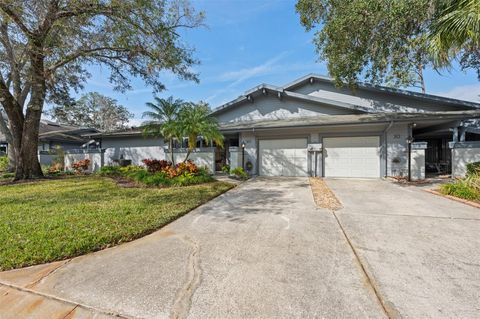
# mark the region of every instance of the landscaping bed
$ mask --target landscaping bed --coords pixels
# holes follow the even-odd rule
[[[215,180],[205,168],[198,167],[191,161],[181,162],[175,165],[165,160],[144,159],[145,167],[131,165],[126,167],[114,166],[105,166],[101,168],[99,175],[113,178],[119,182],[119,184],[133,186],[131,185],[157,187],[184,186],[207,183]]]
[[[329,187],[328,187],[323,179],[319,178],[310,177],[310,183],[315,203],[319,207],[328,209],[333,210],[338,210],[342,208],[340,201],[336,197]]]
[[[465,203],[471,202],[473,205],[472,206],[478,207],[480,203],[480,162],[473,163],[467,164],[467,173],[465,178],[457,179],[453,182],[441,185],[440,189],[436,190],[438,192],[444,195],[461,199]]]
[[[232,184],[215,181],[198,185],[184,187],[156,188],[120,187],[113,179],[96,176],[78,176],[64,179],[50,180],[43,180],[33,183],[16,184],[0,186],[0,270],[4,270],[59,260],[80,255],[141,237],[158,229],[231,188]]]

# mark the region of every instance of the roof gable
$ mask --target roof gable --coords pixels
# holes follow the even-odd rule
[[[339,88],[335,86],[333,79],[328,77],[315,74],[309,74],[283,86],[284,90],[296,92],[309,95],[321,95],[325,91],[315,92],[315,86],[331,87],[330,92],[337,92],[341,94],[350,96],[350,99],[346,98],[343,99],[360,105],[368,108],[367,100],[373,101],[378,100],[381,102],[388,101],[391,103],[383,103],[387,107],[382,111],[388,111],[389,107],[393,111],[409,111],[408,108],[415,110],[416,107],[418,111],[434,111],[463,110],[476,109],[480,108],[480,103],[477,103],[439,96],[411,91],[399,89],[359,82],[354,90],[348,87]],[[334,95],[329,95],[325,94],[332,99]],[[337,94],[336,99],[341,99]],[[374,104],[374,102],[369,103]]]
[[[245,92],[245,94],[215,110],[211,113],[222,123],[258,120],[272,120],[324,115],[357,114],[367,112],[362,108],[352,104],[319,97],[301,94],[294,92],[286,91],[281,88],[264,84]]]

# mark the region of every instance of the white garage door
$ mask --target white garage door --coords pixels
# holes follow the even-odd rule
[[[280,139],[276,140],[259,140],[259,174],[263,176],[307,176],[307,139]]]
[[[324,138],[323,141],[325,153],[324,155],[325,161],[325,177],[346,177],[369,178],[380,178],[380,140],[378,136],[371,136],[369,137],[352,137],[330,138]]]

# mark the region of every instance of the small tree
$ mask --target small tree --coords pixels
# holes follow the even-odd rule
[[[210,115],[210,109],[207,103],[201,102],[197,104],[191,103],[182,108],[179,114],[179,119],[182,135],[188,138],[188,150],[184,162],[187,161],[191,153],[196,147],[197,138],[201,137],[208,143],[214,142],[223,148],[224,137],[220,131],[218,123],[216,119]]]
[[[145,104],[150,110],[143,113],[142,117],[150,119],[143,127],[144,136],[163,137],[168,143],[172,163],[175,164],[174,158],[173,147],[174,139],[181,139],[181,129],[179,121],[179,113],[181,108],[185,106],[185,102],[180,99],[174,99],[172,96],[167,99],[163,99],[155,96],[155,103],[149,102]]]

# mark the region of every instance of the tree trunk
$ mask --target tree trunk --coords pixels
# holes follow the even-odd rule
[[[175,165],[174,157],[173,144],[173,139],[169,139],[169,145],[171,160],[172,165]]]
[[[426,92],[426,88],[425,81],[423,73],[423,65],[421,64],[417,65],[418,69],[419,80],[422,92],[424,95]]]
[[[40,40],[33,40],[31,44],[32,48],[30,54],[30,58],[32,79],[32,83],[30,100],[28,104],[22,130],[21,139],[21,145],[17,148],[18,152],[17,161],[17,167],[15,175],[15,180],[39,178],[43,176],[40,164],[38,158],[38,143],[40,122],[46,91],[46,87],[44,69],[44,60],[42,44]]]
[[[38,135],[41,115],[41,111],[28,108],[22,136],[22,141],[19,153],[17,157],[17,168],[15,174],[15,180],[41,178],[43,174],[38,158]]]
[[[185,162],[183,163],[187,162],[188,159],[191,153],[191,149],[189,148],[188,148],[186,156],[183,162]]]

